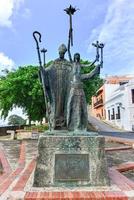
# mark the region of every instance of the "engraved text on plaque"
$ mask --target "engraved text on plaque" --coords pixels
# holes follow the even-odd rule
[[[89,154],[56,154],[55,157],[55,180],[64,181],[75,181],[82,180],[84,181],[89,180]]]

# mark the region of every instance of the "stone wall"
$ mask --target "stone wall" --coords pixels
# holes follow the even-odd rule
[[[23,129],[24,127],[24,125],[20,126],[8,126],[0,127],[0,136],[10,135],[7,133],[7,130],[12,130]],[[26,126],[26,125],[25,124],[25,126]]]

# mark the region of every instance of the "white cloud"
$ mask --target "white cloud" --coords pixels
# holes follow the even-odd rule
[[[104,22],[99,27],[95,27],[91,34],[90,39],[90,43],[95,40],[97,39],[100,41],[105,43],[104,54],[105,63],[106,68],[109,68],[109,70],[113,70],[114,73],[126,72],[134,72],[134,58],[133,60],[134,54],[134,2],[130,0],[111,0],[109,5],[106,14]],[[89,47],[89,51],[91,51],[91,47]],[[127,68],[123,70],[122,68]]]
[[[26,18],[27,19],[31,17],[31,10],[27,8],[25,8],[23,12],[22,17]]]
[[[1,71],[0,72],[4,70],[12,71],[10,70],[14,69],[15,65],[14,61],[3,53],[1,51],[0,54],[0,67]]]
[[[12,21],[11,19],[13,15],[14,11],[18,10],[20,7],[20,5],[25,1],[23,0],[0,0],[0,26],[12,27]]]

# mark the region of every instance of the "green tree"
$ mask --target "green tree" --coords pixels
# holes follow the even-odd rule
[[[11,115],[8,119],[8,124],[11,125],[20,125],[18,126],[22,125],[25,125],[26,124],[26,120],[24,120],[21,116],[15,115]]]
[[[8,116],[8,112],[17,106],[22,108],[24,113],[26,113],[29,118],[29,121],[33,120],[37,120],[42,121],[42,120],[45,115],[45,105],[44,101],[43,92],[38,76],[38,67],[30,66],[26,66],[24,67],[20,67],[14,72],[9,72],[5,77],[1,77],[0,82],[0,110],[2,111],[1,115],[5,118]]]

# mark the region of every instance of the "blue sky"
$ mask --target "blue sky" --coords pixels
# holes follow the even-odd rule
[[[86,0],[40,0],[36,1],[30,0],[0,0],[0,62],[1,70],[7,68],[10,70],[19,66],[31,64],[35,65],[38,64],[34,39],[33,41],[32,33],[35,29],[42,33],[42,47],[46,47],[48,51],[46,57],[47,61],[55,59],[58,55],[57,51],[58,47],[61,43],[67,44],[68,30],[68,16],[64,13],[63,9],[67,7],[71,4],[81,10],[76,12],[73,18],[74,30],[74,46],[71,53],[80,52],[81,58],[91,60],[95,59],[95,51],[91,44],[95,41],[98,40],[105,43],[104,56],[104,67],[101,73],[110,75],[129,74],[134,74],[134,4],[133,0],[96,0],[92,1]]]

